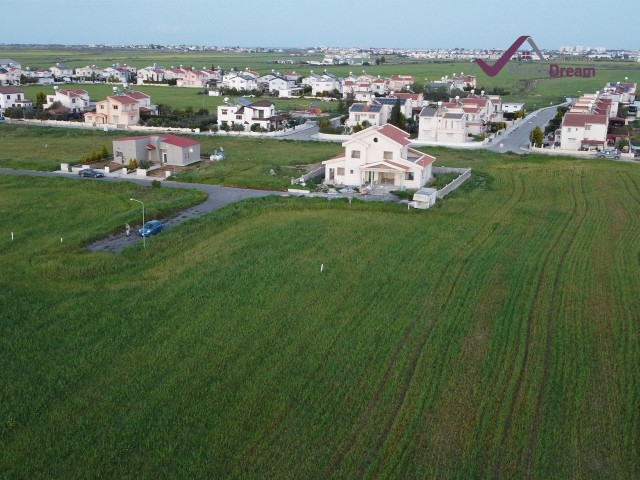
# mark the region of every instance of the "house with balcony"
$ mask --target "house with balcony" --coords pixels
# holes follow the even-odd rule
[[[84,113],[85,123],[93,124],[94,126],[101,125],[115,125],[119,126],[138,125],[140,118],[140,107],[138,101],[129,95],[118,95],[108,96],[105,100],[96,103],[96,111]]]
[[[466,123],[466,115],[461,106],[451,106],[447,107],[441,101],[437,108],[431,107],[424,107],[420,113],[419,120],[418,140],[428,142],[457,143],[462,143],[467,141],[469,132]]]
[[[268,131],[274,130],[281,126],[284,121],[284,117],[280,115],[276,115],[275,106],[272,102],[263,100],[252,103],[244,98],[238,98],[233,101],[225,101],[225,104],[217,107],[218,123],[222,126],[232,127],[236,125],[241,125],[245,131],[251,131],[252,126],[256,125],[262,129]]]
[[[333,158],[322,162],[325,167],[325,183],[333,185],[368,186],[375,188],[382,187],[393,189],[403,189],[407,188],[416,189],[423,187],[432,175],[432,164],[436,159],[432,156],[410,148],[409,134],[390,124],[382,126],[373,126],[352,135],[342,144],[344,152]]]
[[[0,115],[4,114],[6,108],[21,108],[23,109],[32,107],[32,102],[25,97],[23,91],[13,86],[0,86]]]
[[[54,87],[54,95],[47,95],[47,103],[43,105],[45,109],[51,108],[55,102],[59,102],[64,107],[71,113],[83,113],[90,106],[90,99],[87,91],[80,89],[59,89],[58,87]]]

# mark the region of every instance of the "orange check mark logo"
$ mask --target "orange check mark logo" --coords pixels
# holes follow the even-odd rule
[[[497,75],[525,41],[529,40],[529,42],[535,50],[542,61],[544,58],[542,54],[535,45],[530,37],[526,35],[519,37],[503,54],[496,62],[493,66],[488,65],[483,59],[476,59],[475,62],[488,76],[493,77]]]

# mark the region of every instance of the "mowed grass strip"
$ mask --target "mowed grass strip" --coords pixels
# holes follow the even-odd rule
[[[2,312],[0,368],[11,373],[1,394],[2,448],[0,467],[11,476],[186,476],[240,478],[267,476],[306,478],[371,476],[375,477],[496,476],[542,478],[576,476],[594,478],[629,477],[638,472],[638,324],[639,249],[640,174],[632,164],[527,157],[519,160],[482,154],[475,158],[477,174],[468,185],[432,210],[418,213],[395,205],[318,199],[270,198],[244,201],[162,233],[145,252],[139,245],[115,256],[55,247],[39,234],[55,223],[72,224],[58,184],[49,180],[49,204],[59,214],[37,219],[43,224],[28,244],[13,246],[3,239],[0,273]],[[0,190],[0,206],[11,197],[22,214],[10,221],[24,227],[35,214],[46,192],[11,179]],[[104,219],[79,230],[79,240],[111,227]],[[454,154],[441,162],[473,161]],[[121,194],[105,191],[103,203]],[[101,190],[101,182],[81,182]],[[38,251],[38,262],[27,254]]]

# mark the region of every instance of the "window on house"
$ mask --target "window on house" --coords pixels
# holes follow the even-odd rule
[[[351,158],[360,158],[360,151],[358,150],[353,150],[351,153]]]
[[[116,110],[118,110],[118,105],[113,105],[113,109]]]
[[[414,179],[414,172],[405,172],[405,180],[413,181]]]
[[[236,115],[236,119],[238,120],[242,120],[242,115]]]
[[[590,130],[591,126],[592,125],[585,125],[585,130]]]
[[[354,171],[352,168],[350,171],[350,174],[353,174],[354,172]]]
[[[345,168],[341,167],[338,167],[337,170],[337,175],[342,176],[344,176],[345,172]]]
[[[227,109],[222,109],[221,112],[221,114],[226,115],[227,113]]]
[[[393,152],[389,151],[384,151],[383,154],[383,158],[386,160],[392,160],[393,158]]]

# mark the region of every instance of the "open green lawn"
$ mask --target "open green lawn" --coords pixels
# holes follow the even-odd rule
[[[464,187],[431,211],[408,211],[400,205],[287,198],[249,200],[185,223],[121,254],[87,253],[81,245],[132,218],[131,185],[0,176],[0,404],[0,470],[6,478],[588,478],[592,479],[637,478],[640,474],[640,235],[640,170],[633,164],[439,151],[439,164],[474,164],[476,174]]]
[[[191,88],[160,86],[132,85],[133,89],[140,91],[150,96],[152,103],[158,105],[162,104],[170,106],[174,109],[183,110],[190,106],[195,112],[203,108],[208,110],[213,115],[217,115],[217,107],[223,104],[224,97],[220,96],[216,97],[196,94],[201,89]],[[277,109],[284,112],[295,111],[305,111],[316,105],[323,112],[332,112],[337,114],[337,102],[329,101],[322,101],[309,98],[299,98],[283,99],[266,96],[252,99],[256,101],[263,99],[273,102]],[[65,88],[75,88],[87,90],[92,101],[102,101],[109,95],[113,95],[113,87],[116,86],[122,89],[122,84],[111,84],[75,83],[62,86]],[[27,98],[35,101],[39,92],[51,95],[55,94],[53,86],[33,85],[20,86]]]
[[[206,158],[216,150],[223,149],[228,159],[221,162],[203,164],[196,169],[176,175],[179,180],[189,182],[275,189],[286,189],[292,177],[297,177],[306,172],[307,165],[317,163],[333,157],[343,150],[339,143],[307,142],[214,135],[191,137],[201,143],[201,152]],[[40,127],[10,124],[0,124],[0,168],[23,168],[39,170],[59,170],[61,162],[80,163],[82,156],[95,150],[100,151],[103,144],[112,153],[112,139],[127,136],[127,132]],[[270,174],[274,169],[275,175]]]
[[[341,66],[327,67],[330,72],[340,76],[365,72],[386,77],[396,74],[414,75],[415,80],[422,83],[439,80],[443,77],[463,73],[477,76],[478,90],[482,88],[489,92],[495,87],[503,88],[511,92],[503,101],[525,101],[528,111],[564,101],[565,97],[573,97],[600,90],[606,82],[624,81],[627,76],[629,81],[640,83],[640,63],[634,62],[551,60],[562,67],[596,67],[596,75],[592,78],[563,78],[543,79],[541,74],[516,72],[511,61],[497,77],[488,77],[474,62],[420,61],[403,57],[389,56],[386,64],[365,66]],[[0,49],[1,56],[19,61],[24,66],[47,68],[58,62],[75,68],[93,64],[106,67],[115,63],[128,64],[140,68],[155,63],[167,67],[183,65],[193,66],[197,68],[219,66],[226,70],[233,68],[242,69],[249,68],[264,74],[274,69],[278,71],[295,71],[303,75],[324,70],[324,66],[302,65],[301,61],[322,60],[322,56],[291,56],[286,54],[234,53],[212,52],[155,52],[147,50],[61,49],[53,46],[36,49],[28,47],[8,46]],[[196,110],[202,107],[202,96],[196,96],[194,89],[154,87],[140,88],[150,94],[154,103],[165,103],[177,109],[192,105]],[[306,107],[310,102],[305,100],[276,100],[276,105],[281,109]],[[211,97],[205,100],[205,108],[210,109],[222,102],[220,98]],[[537,80],[534,85],[524,86],[518,82],[524,78]],[[297,63],[293,65],[272,64],[276,60],[292,60]],[[333,104],[319,104],[325,110],[335,110]],[[100,91],[99,98],[91,98],[101,100],[106,93]],[[539,64],[548,66],[550,61]],[[534,62],[525,66],[539,65]],[[110,88],[102,87],[108,92]]]

